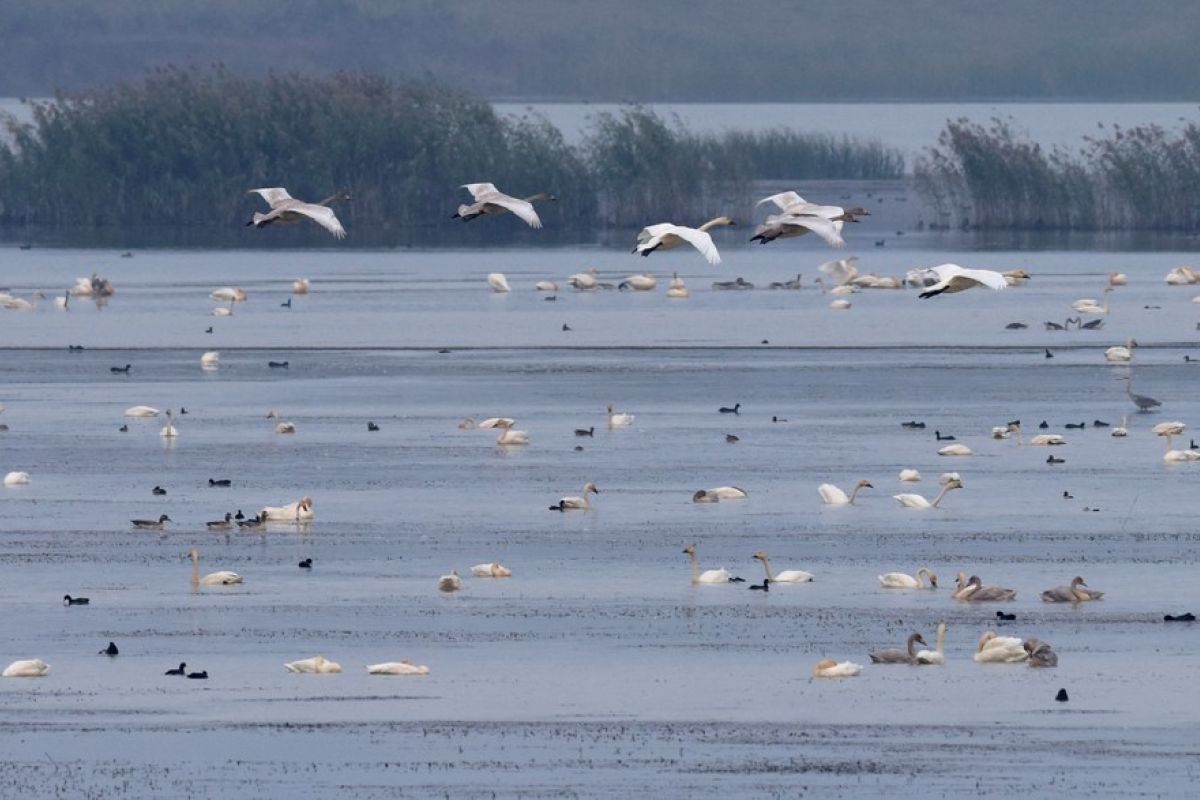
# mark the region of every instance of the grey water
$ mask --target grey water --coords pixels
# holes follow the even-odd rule
[[[0,472],[28,470],[31,484],[0,489],[0,662],[38,656],[53,667],[44,679],[0,679],[0,792],[118,797],[295,795],[596,797],[638,794],[856,797],[915,790],[930,796],[1039,794],[1051,783],[1066,795],[1187,797],[1197,773],[1196,626],[1163,624],[1162,614],[1197,610],[1196,464],[1165,464],[1155,421],[1200,419],[1196,288],[1166,286],[1161,277],[1188,252],[943,251],[918,238],[904,249],[864,250],[859,269],[886,274],[945,260],[1034,273],[1027,286],[918,300],[914,291],[862,291],[840,312],[811,283],[828,252],[810,242],[728,250],[720,268],[682,250],[640,259],[614,248],[319,252],[30,250],[0,250],[0,286],[21,298],[45,291],[34,311],[0,311]],[[956,603],[949,596],[959,570],[1019,590],[999,633],[1048,640],[1061,657],[1058,669],[974,663],[970,655],[998,606]],[[203,522],[307,496],[314,498],[315,521],[252,532],[207,532]],[[945,667],[870,666],[867,651],[898,645],[915,629],[932,644],[938,621],[949,623]],[[1111,270],[1128,272],[1100,331],[1047,332],[1082,297],[1098,297]],[[649,268],[661,278],[656,293],[571,292],[567,276],[593,266],[609,281]],[[1048,449],[990,438],[990,427],[1019,419],[1029,437],[1043,419],[1069,442],[1048,465]],[[118,293],[102,308],[81,297],[59,312],[49,299],[93,270],[111,279]],[[1081,574],[1106,597],[1078,608],[1040,603],[1037,593]],[[514,416],[532,443],[499,448],[493,431],[459,429],[462,417]],[[933,511],[902,510],[891,494],[937,494],[939,473],[955,470],[966,485]],[[942,580],[938,591],[881,590],[875,575],[930,566]],[[747,592],[762,576],[758,548],[779,568],[813,571],[814,583]],[[703,568],[725,566],[748,583],[693,587],[683,546],[695,542]],[[199,548],[202,571],[234,569],[245,584],[194,590],[186,551]],[[815,487],[863,479],[873,482],[852,507],[822,507]],[[556,513],[546,507],[591,479],[601,488],[591,512]],[[825,657],[869,664],[856,679],[812,680],[811,667]],[[403,658],[431,667],[425,677],[368,677],[364,665]],[[288,675],[282,663],[321,654],[344,665],[341,675]],[[124,419],[135,403],[178,410],[176,440],[159,437],[163,419]],[[207,293],[225,284],[245,287],[249,299],[219,318]],[[1119,379],[1132,373],[1137,391],[1163,400],[1161,413],[1136,414]],[[746,500],[693,505],[697,488],[743,486]],[[469,578],[469,566],[497,559],[514,570],[509,580]],[[974,455],[941,458],[933,430],[955,435]],[[1132,366],[1105,362],[1105,347],[1138,339]],[[685,278],[693,296],[671,301],[662,293],[672,271]],[[710,283],[741,275],[759,286],[751,292],[714,291]],[[631,428],[607,429],[606,404],[637,415]],[[208,682],[163,676],[181,661],[210,673]],[[166,531],[132,531],[129,519],[171,515]],[[439,594],[436,580],[454,568],[465,577],[461,593]],[[514,291],[498,296],[484,281],[490,271],[506,273]],[[296,424],[295,435],[274,434],[270,409]],[[1091,424],[1128,417],[1126,439]],[[763,288],[803,272],[802,291]],[[561,284],[553,302],[532,288],[538,279]],[[310,277],[311,294],[291,296],[291,280]],[[219,369],[201,369],[200,354],[219,350]],[[63,593],[91,598],[88,607],[62,607]],[[921,483],[897,481],[906,467],[920,469]],[[121,655],[96,655],[112,639]]]

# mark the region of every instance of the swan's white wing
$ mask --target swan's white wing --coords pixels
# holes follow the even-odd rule
[[[997,290],[1003,290],[1009,286],[1002,273],[989,270],[970,269],[951,263],[934,266],[931,271],[937,274],[942,282],[950,282],[957,278],[961,278]]]
[[[337,239],[342,239],[346,237],[346,231],[332,210],[328,207],[305,203],[298,203],[291,206],[286,210],[301,214],[315,221],[327,230]]]
[[[711,237],[707,232],[683,226],[670,226],[668,233],[672,234],[687,242],[697,249],[710,264],[715,266],[721,263],[721,257]]]
[[[820,205],[809,203],[805,203],[799,205],[788,207],[785,213],[798,215],[815,216],[831,220],[844,214],[845,210],[841,207],[833,206]]]
[[[842,221],[831,221],[822,217],[805,215],[788,215],[783,217],[778,221],[783,224],[803,227],[821,237],[826,243],[835,248],[843,247],[845,243],[840,234],[843,225]]]
[[[257,193],[273,208],[281,202],[293,199],[284,187],[275,187],[273,188],[261,188],[252,190],[248,193]]]
[[[473,184],[466,184],[461,187],[467,190],[476,200],[480,200],[482,194],[499,193],[493,183],[475,183]]]
[[[791,206],[799,204],[807,204],[807,201],[794,191],[787,191],[766,197],[757,202],[756,206],[771,202],[775,203],[778,208],[786,210]]]
[[[644,227],[637,237],[637,244],[644,244],[648,243],[655,238],[670,232],[676,227],[673,223],[661,223]]]
[[[481,201],[504,208],[513,213],[527,223],[531,228],[538,229],[542,228],[542,224],[532,204],[527,201],[496,192],[492,194],[487,194],[480,197]]]

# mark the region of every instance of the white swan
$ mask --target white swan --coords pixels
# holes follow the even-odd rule
[[[295,424],[289,421],[282,421],[277,411],[271,409],[266,418],[279,420],[274,428],[275,433],[280,434],[292,434],[296,433],[296,428]]]
[[[921,478],[919,471],[915,469],[902,469],[898,475],[898,479],[903,482],[919,482]]]
[[[474,203],[460,205],[454,217],[468,221],[483,215],[494,215],[511,212],[534,229],[542,229],[542,223],[534,208],[533,203],[543,201],[556,201],[557,197],[548,193],[539,193],[523,199],[510,196],[501,192],[491,183],[475,183],[462,185],[473,197]]]
[[[239,287],[223,287],[210,292],[210,298],[215,301],[226,302],[242,302],[246,301],[247,297],[245,290]]]
[[[744,499],[748,497],[748,492],[740,487],[730,486],[723,486],[705,490],[707,494],[714,496],[719,500],[733,500]]]
[[[623,287],[627,287],[637,291],[653,291],[657,286],[657,279],[654,275],[647,273],[641,273],[630,276],[620,283],[619,288]]]
[[[1168,272],[1165,278],[1165,282],[1170,285],[1187,285],[1200,283],[1200,270],[1185,266],[1181,266],[1172,269]]]
[[[836,248],[844,247],[845,242],[841,235],[843,220],[831,220],[823,216],[813,214],[785,212],[767,216],[763,223],[756,227],[750,241],[758,241],[763,244],[773,241],[778,238],[787,238],[806,235],[811,232],[816,234],[830,246]]]
[[[455,592],[461,590],[462,586],[461,580],[456,570],[452,570],[450,574],[444,575],[439,578],[438,589],[443,592]]]
[[[827,294],[838,296],[851,295],[860,292],[860,289],[852,284],[848,284],[836,285],[831,288],[827,288],[823,277],[817,277],[813,282],[819,289],[822,295]]]
[[[580,496],[566,496],[561,498],[556,505],[550,506],[550,510],[557,510],[561,511],[572,510],[587,510],[591,509],[589,498],[589,494],[597,494],[600,492],[594,482],[589,481],[584,485]]]
[[[233,307],[235,301],[230,301],[229,307],[218,307],[213,309],[211,313],[212,316],[225,317],[232,316],[234,312]]]
[[[22,471],[10,471],[4,477],[3,482],[5,486],[9,486],[26,485],[30,483],[30,473]]]
[[[497,562],[489,562],[491,563],[478,564],[471,567],[471,572],[474,577],[485,577],[500,578],[511,577],[512,573],[510,569]]]
[[[1064,436],[1057,434],[1040,434],[1033,437],[1028,443],[1033,446],[1061,446],[1067,443]]]
[[[1110,272],[1108,276],[1108,284],[1111,286],[1122,286],[1127,285],[1128,279],[1126,274],[1118,272]]]
[[[1019,286],[1023,285],[1031,279],[1030,273],[1023,269],[1018,269],[1006,271],[1001,273],[1009,286]]]
[[[1133,349],[1137,347],[1139,343],[1134,339],[1130,338],[1127,342],[1125,346],[1116,346],[1110,347],[1105,350],[1105,359],[1110,362],[1130,362],[1133,356]]]
[[[553,292],[557,292],[559,288],[558,284],[552,281],[540,281],[535,284],[535,291]]]
[[[960,444],[953,444],[942,447],[936,453],[941,456],[968,456],[972,455],[972,451],[966,445]]]
[[[785,570],[778,573],[774,573],[770,565],[768,557],[764,551],[760,550],[754,553],[753,558],[762,562],[767,577],[772,584],[777,583],[800,583],[813,581],[814,574],[801,570]]]
[[[928,579],[930,589],[937,589],[937,576],[925,566],[918,570],[915,576],[906,573],[891,572],[876,576],[883,588],[921,589],[925,587],[922,578]]]
[[[509,428],[505,428],[501,433],[495,442],[499,445],[525,445],[529,444],[529,437],[528,432]]]
[[[306,278],[300,278],[293,281],[292,286],[292,292],[295,294],[304,295],[309,293],[311,286],[310,280]]]
[[[1113,428],[1110,434],[1113,437],[1125,437],[1128,435],[1127,422],[1127,415],[1123,415],[1121,423],[1119,426]]]
[[[430,673],[430,667],[423,665],[416,665],[406,660],[395,662],[387,662],[366,666],[368,674],[377,675],[426,675]]]
[[[0,677],[8,678],[25,677],[43,677],[50,671],[50,665],[39,659],[28,659],[26,660],[18,660],[11,663],[0,673]]]
[[[832,310],[847,310],[851,308],[851,304],[850,301],[843,299],[838,299],[830,302],[828,307]]]
[[[692,584],[715,584],[728,583],[732,576],[724,567],[700,572],[698,564],[695,544],[689,544],[683,551],[689,558],[692,571]]]
[[[945,663],[944,652],[944,645],[945,635],[947,627],[946,623],[943,622],[938,624],[937,633],[937,644],[935,650],[921,650],[916,653],[916,660],[919,665],[942,665]]]
[[[696,228],[692,228],[668,223],[663,223],[645,227],[639,234],[633,252],[646,256],[658,249],[666,250],[689,244],[699,251],[708,263],[715,266],[721,263],[721,257],[708,231],[716,226],[733,226],[733,220],[725,215],[713,219]]]
[[[199,557],[198,550],[194,548],[189,551],[189,557],[193,563],[192,586],[210,586],[240,584],[244,581],[239,574],[231,571],[220,571],[211,573],[201,577],[199,573]]]
[[[830,659],[826,659],[817,663],[814,668],[814,676],[825,678],[853,677],[859,675],[863,669],[862,665],[847,661],[840,663]]]
[[[833,505],[847,505],[853,503],[859,490],[865,488],[874,488],[870,482],[865,480],[858,480],[849,496],[837,486],[827,483],[819,485],[817,489],[819,496],[824,504]]]
[[[1164,421],[1153,426],[1152,431],[1156,436],[1163,437],[1166,441],[1166,447],[1168,451],[1173,450],[1173,437],[1184,434],[1186,427],[1185,423],[1178,421]]]
[[[173,423],[173,416],[172,412],[169,408],[166,412],[167,423],[160,431],[160,436],[164,438],[174,438],[178,436],[178,432]]]
[[[903,507],[915,509],[923,509],[936,508],[947,493],[952,490],[963,488],[963,484],[960,480],[952,479],[943,485],[942,489],[933,501],[929,501],[925,497],[915,494],[901,494],[893,496]]]
[[[989,630],[982,635],[977,646],[977,650],[973,657],[977,663],[1014,663],[1024,661],[1029,657],[1023,646],[1023,641],[1018,637],[1002,637]]]
[[[503,417],[491,417],[483,420],[471,427],[482,429],[505,428],[511,428],[515,423],[515,419]]]
[[[690,294],[682,278],[681,279],[676,271],[673,275],[668,287],[667,297],[672,298],[687,298]]]
[[[1200,450],[1177,450],[1173,449],[1167,451],[1164,455],[1163,460],[1167,462],[1188,462],[1200,460]]]
[[[202,368],[216,368],[219,364],[219,351],[209,351],[202,354],[200,361]]]
[[[631,426],[634,421],[636,415],[625,413],[618,413],[613,411],[613,407],[610,403],[607,407],[608,426],[611,428]]]
[[[836,286],[850,284],[859,276],[859,271],[856,265],[858,259],[857,255],[846,258],[827,261],[818,266],[818,271],[831,280]]]
[[[289,673],[323,674],[334,674],[343,672],[340,663],[327,660],[323,656],[319,655],[306,659],[283,664]]]
[[[599,282],[597,276],[597,270],[593,267],[586,271],[574,274],[567,280],[569,284],[578,291],[588,291],[597,288]]]
[[[258,228],[274,223],[293,223],[306,218],[315,222],[328,231],[338,240],[346,238],[346,231],[334,213],[326,204],[337,200],[348,199],[346,195],[334,195],[316,204],[304,202],[291,197],[285,188],[281,187],[252,189],[246,194],[257,193],[271,206],[267,214],[255,212],[247,226]]]
[[[311,497],[305,496],[301,500],[279,507],[263,507],[259,512],[260,519],[274,521],[298,522],[312,520],[315,516]]]
[[[507,293],[512,290],[504,274],[496,272],[487,274],[487,281],[494,293]]]
[[[924,299],[946,293],[956,293],[977,287],[984,287],[1001,291],[1009,285],[1001,273],[989,270],[969,269],[950,263],[930,268],[930,272],[937,276],[938,281],[919,294],[919,298]]]
[[[129,417],[157,417],[161,412],[157,409],[153,407],[143,405],[139,405],[128,408],[124,412],[124,416]]]
[[[1090,299],[1077,301],[1073,306],[1074,310],[1082,314],[1098,316],[1109,314],[1109,306],[1107,298],[1107,294],[1113,291],[1112,286],[1108,286],[1104,289],[1105,299],[1103,304],[1099,304],[1094,300]]]
[[[961,480],[959,473],[955,472],[944,472],[939,477],[939,484],[944,485],[953,480]]]

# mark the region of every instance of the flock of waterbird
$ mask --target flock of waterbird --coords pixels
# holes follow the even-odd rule
[[[844,296],[865,289],[920,288],[920,299],[981,288],[1001,290],[1032,278],[1024,269],[1000,272],[948,264],[911,270],[902,278],[859,273],[854,257],[822,263],[815,284],[823,293],[839,296],[829,306],[837,311],[851,308]],[[869,214],[863,209],[811,203],[792,190],[765,197],[756,205],[773,204],[777,209],[756,227],[750,240],[762,243],[814,233],[832,247],[844,247],[843,226]],[[267,213],[254,213],[247,225],[255,228],[312,220],[340,240],[348,234],[330,206],[352,198],[342,191],[313,204],[295,199],[282,187],[251,190],[270,206]],[[672,223],[649,224],[638,235],[633,252],[642,255],[691,245],[712,266],[722,259],[709,231],[735,225],[733,218],[721,215],[694,228]],[[491,183],[464,184],[473,202],[460,205],[454,217],[464,221],[511,212],[533,229],[543,227],[533,204],[558,200],[548,192],[517,199],[501,192]],[[1047,642],[1002,635],[988,630],[980,636],[972,657],[976,662],[1025,663],[1035,667],[1056,667],[1059,658]],[[314,520],[313,500],[307,496],[284,506],[265,506],[249,518],[241,510],[205,524],[209,531],[262,528],[269,521],[301,526]],[[917,643],[928,646],[920,632],[912,632],[903,647],[869,652],[872,664],[943,665],[947,624],[938,624],[936,650],[915,650]],[[1100,329],[1110,310],[1108,295],[1128,280],[1124,274],[1112,273],[1102,299],[1083,298],[1071,305],[1077,317],[1045,324],[1046,330]],[[611,289],[645,292],[657,289],[657,277],[649,273],[633,274],[615,286],[600,280],[595,268],[571,275],[567,282],[576,291]],[[959,572],[953,600],[968,603],[1013,601],[1017,592]],[[528,446],[531,436],[510,417],[491,417],[478,421],[467,417],[458,428],[499,431],[497,446]],[[905,509],[936,510],[949,492],[965,487],[958,472],[943,473],[940,490],[932,499],[910,492],[892,496]],[[814,574],[797,568],[775,572],[765,551],[752,554],[765,570],[763,581],[748,588],[765,593],[776,584],[801,584],[814,581]],[[86,296],[101,302],[116,292],[109,281],[94,274],[80,279],[54,302],[59,310],[68,310],[71,297]],[[1068,584],[1041,592],[1043,602],[1075,604],[1099,600],[1105,593],[1091,589],[1079,575]],[[877,576],[882,589],[937,590],[937,575],[924,566],[914,574],[891,572]],[[694,586],[745,582],[724,568],[700,570],[695,543],[685,546]],[[1175,450],[1171,441],[1186,430],[1182,421],[1155,424],[1151,433],[1166,439],[1166,461],[1200,461],[1200,449]],[[225,570],[200,575],[198,549],[189,550],[194,589],[242,584],[242,575]],[[827,506],[853,506],[861,490],[875,488],[871,482],[859,479],[848,493],[828,482],[817,487],[818,497]],[[591,496],[601,493],[595,482],[587,481],[578,495],[563,496],[548,508],[559,512],[592,510]],[[340,674],[342,666],[320,655],[284,664],[289,673]],[[749,493],[740,487],[724,486],[695,491],[692,501],[706,503],[747,499]],[[862,665],[825,658],[814,667],[814,677],[851,677],[862,673]],[[239,287],[222,287],[209,294],[212,300],[230,304],[213,309],[213,316],[229,316],[248,296]],[[403,660],[367,665],[368,674],[427,675],[430,668]],[[40,677],[49,673],[49,665],[39,659],[20,659],[0,673],[4,677]],[[1106,361],[1128,365],[1138,344],[1131,339],[1104,351]],[[1200,270],[1180,266],[1167,273],[1169,285],[1200,285]],[[496,561],[470,567],[472,577],[509,578],[513,571]],[[938,456],[971,456],[972,449],[937,430],[936,441],[954,441],[937,449]],[[1125,375],[1127,395],[1140,412],[1154,411],[1162,402],[1133,392],[1131,376]],[[992,428],[991,437],[1024,443],[1019,420]],[[37,298],[28,300],[0,291],[0,309],[34,310]],[[636,417],[607,407],[607,424],[610,429],[630,428]],[[163,513],[156,518],[130,520],[134,530],[163,530],[171,518]],[[456,569],[438,579],[438,591],[450,593],[464,588]],[[1031,438],[1028,445],[1059,446],[1067,444],[1063,434],[1040,434]],[[678,272],[670,280],[667,297],[682,299],[690,295]],[[494,292],[509,292],[512,288],[504,274],[491,272],[486,281]],[[268,414],[279,434],[295,434],[296,426],[273,411]],[[133,406],[124,413],[129,418],[158,417],[162,412],[150,406]],[[29,472],[9,471],[3,485],[15,488],[30,483]],[[208,671],[190,672],[184,662],[164,674],[206,680]],[[752,289],[754,285],[741,278],[712,284],[714,289]],[[170,441],[179,435],[171,409],[159,434]],[[219,368],[219,352],[209,350],[199,360],[203,369]],[[801,289],[801,274],[794,279],[770,284],[772,289]],[[302,277],[291,285],[294,294],[307,294],[312,284]],[[558,283],[545,279],[533,287],[540,292],[558,292]],[[917,469],[902,469],[898,481],[920,481]],[[90,605],[89,599],[64,595],[64,606]],[[1127,419],[1110,431],[1113,437],[1128,436]],[[593,437],[595,426],[575,429],[575,436]],[[209,487],[228,487],[230,479],[209,479]],[[999,622],[1014,621],[1015,614],[997,611]],[[740,404],[718,409],[722,413],[740,414]],[[904,428],[925,429],[925,422],[902,422]],[[112,642],[102,654],[115,657],[119,651]],[[128,375],[131,364],[110,369]],[[1191,622],[1191,614],[1164,619]],[[304,559],[298,566],[311,570],[313,559]],[[287,362],[270,362],[270,367],[287,368]],[[1028,327],[1018,322],[1006,326],[1012,330]],[[1096,419],[1093,427],[1110,427]],[[156,485],[154,495],[167,493]],[[1063,463],[1051,455],[1048,463]],[[369,421],[368,431],[380,430]],[[1099,317],[1083,323],[1082,316]]]

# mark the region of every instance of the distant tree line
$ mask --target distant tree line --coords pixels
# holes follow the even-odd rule
[[[1101,230],[1134,229],[1192,232],[1200,230],[1200,126],[1192,122],[1173,132],[1154,125],[1127,129],[1112,125],[1102,136],[1085,137],[1081,151],[1074,153],[1061,149],[1046,150],[1015,131],[1007,120],[995,119],[985,125],[962,118],[948,123],[937,144],[915,166],[916,183],[924,201],[935,210],[942,226],[993,229]]]
[[[466,196],[459,184],[489,180],[515,196],[550,190],[561,199],[548,213],[554,225],[572,229],[646,224],[671,219],[684,224],[748,199],[752,181],[765,178],[893,178],[903,174],[902,155],[877,143],[784,130],[698,135],[639,106],[595,117],[581,145],[567,144],[561,132],[541,117],[501,117],[488,102],[466,92],[428,81],[394,82],[374,74],[344,73],[318,78],[284,74],[250,80],[220,68],[205,71],[162,67],[141,80],[36,103],[29,124],[6,119],[7,140],[0,144],[0,224],[55,226],[232,226],[243,224],[260,201],[244,194],[250,188],[283,185],[297,197],[315,201],[337,190],[349,190],[354,201],[338,214],[356,225],[387,229],[442,225]]]

